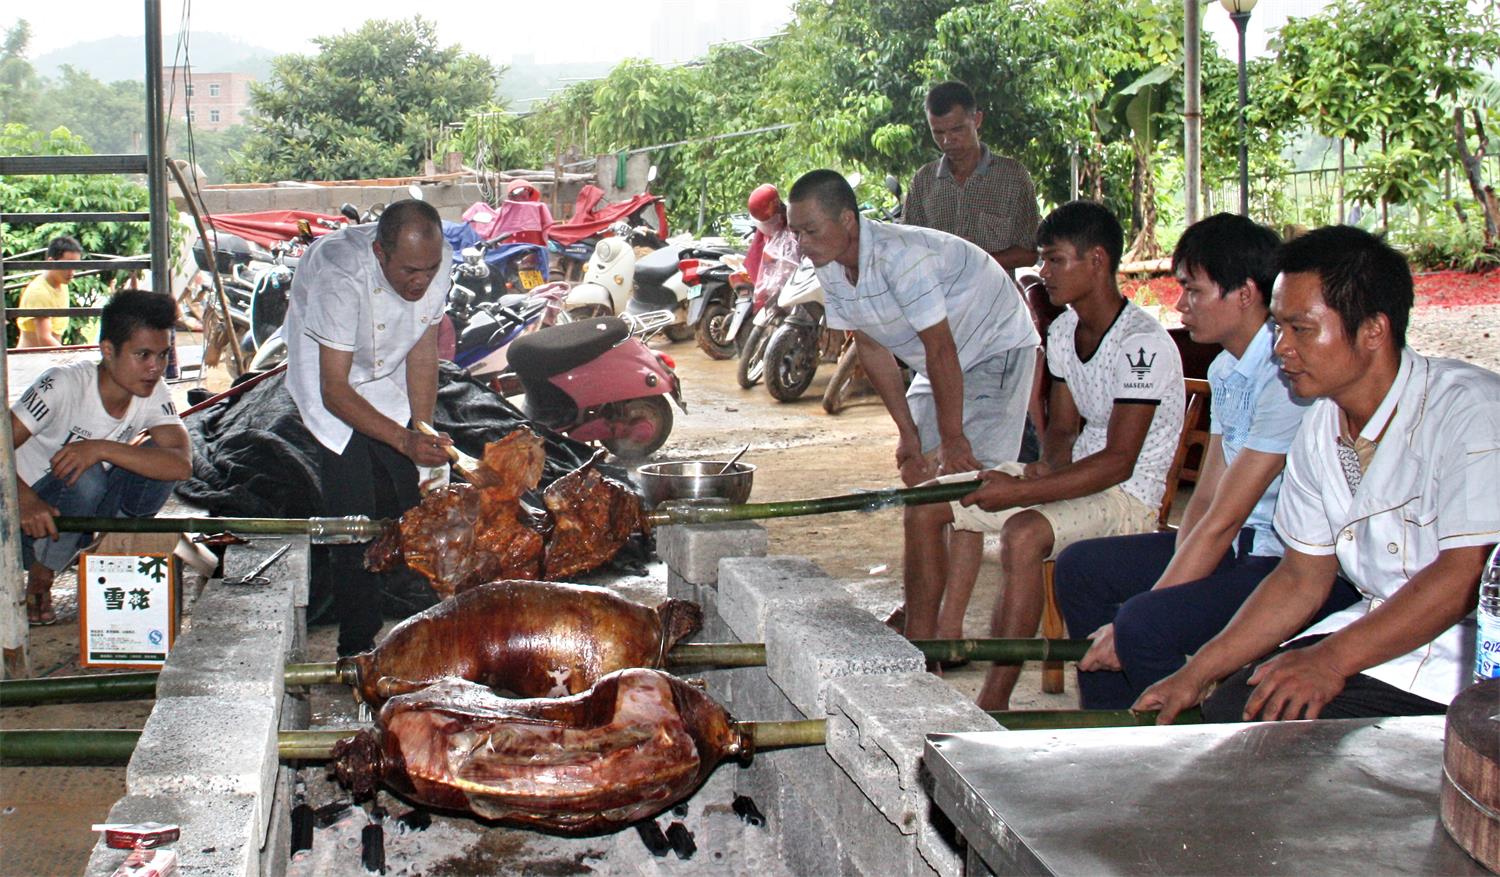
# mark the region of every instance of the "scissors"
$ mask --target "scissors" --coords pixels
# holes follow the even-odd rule
[[[267,569],[289,550],[290,545],[285,544],[257,566],[249,574],[224,579],[223,584],[233,586],[261,586],[269,584],[269,579],[262,575]]]

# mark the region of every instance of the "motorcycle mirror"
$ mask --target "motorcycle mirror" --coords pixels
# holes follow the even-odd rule
[[[339,208],[339,213],[352,223],[359,224],[359,212],[351,203],[345,202]]]
[[[407,188],[407,193],[413,200],[421,201],[426,200],[422,189],[418,184],[412,183]]]
[[[902,187],[897,177],[893,174],[886,175],[884,183],[887,190],[899,200],[902,195]]]
[[[648,185],[652,183],[657,179],[658,173],[658,167],[654,164],[649,167],[646,179]]]

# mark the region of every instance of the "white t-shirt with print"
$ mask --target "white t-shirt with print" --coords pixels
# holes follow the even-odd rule
[[[1065,382],[1083,421],[1083,429],[1073,448],[1072,458],[1075,462],[1102,451],[1106,447],[1108,425],[1115,403],[1149,404],[1157,407],[1130,478],[1120,485],[1125,492],[1153,509],[1160,504],[1165,488],[1165,479],[1180,440],[1184,414],[1185,395],[1181,357],[1175,344],[1161,323],[1128,300],[1089,360],[1080,360],[1074,341],[1079,317],[1071,307],[1051,324],[1048,334],[1047,365],[1053,379]]]
[[[404,425],[410,418],[405,366],[406,357],[423,334],[442,320],[450,284],[451,248],[444,242],[441,266],[420,301],[408,302],[391,289],[373,252],[377,226],[373,223],[349,227],[315,240],[301,259],[291,289],[284,333],[288,349],[287,387],[310,433],[326,448],[341,454],[353,432],[351,427],[326,409],[321,394],[319,346],[354,353],[348,380],[351,388],[391,421]]]
[[[112,417],[106,410],[99,394],[98,362],[77,362],[49,369],[41,374],[12,407],[12,412],[32,435],[16,451],[17,474],[26,484],[33,485],[49,472],[51,457],[68,442],[87,439],[127,442],[143,431],[161,425],[182,424],[165,383],[159,380],[149,397],[131,396],[127,409],[121,418]]]

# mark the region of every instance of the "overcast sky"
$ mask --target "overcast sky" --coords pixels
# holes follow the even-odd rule
[[[703,26],[724,31],[714,39],[743,39],[775,32],[790,16],[790,0],[569,0],[556,14],[538,14],[540,7],[508,0],[447,5],[463,13],[438,15],[439,7],[402,0],[363,0],[357,3],[274,0],[243,3],[232,0],[203,0],[191,6],[190,32],[216,32],[235,35],[245,42],[277,52],[311,52],[310,38],[355,29],[364,18],[404,18],[418,12],[437,22],[442,43],[456,43],[505,64],[518,53],[545,63],[575,60],[616,60],[631,56],[649,56],[665,22],[688,24],[695,19]],[[31,58],[79,42],[118,36],[137,36],[144,33],[144,4],[138,0],[75,0],[71,2],[24,4],[23,15],[33,26]],[[1259,0],[1249,24],[1248,45],[1251,56],[1264,52],[1267,31],[1284,23],[1289,15],[1313,15],[1326,0]],[[1231,59],[1236,55],[1235,32],[1226,12],[1213,2],[1205,15],[1205,27]],[[185,0],[162,0],[163,33],[177,32]],[[174,45],[163,46],[170,59]],[[13,10],[23,3],[6,4]]]

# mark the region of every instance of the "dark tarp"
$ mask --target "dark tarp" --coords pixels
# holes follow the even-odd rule
[[[305,518],[322,515],[317,466],[318,444],[305,427],[284,383],[284,374],[272,377],[244,393],[189,416],[185,421],[193,443],[193,476],[176,490],[186,500],[216,516]],[[461,451],[480,458],[485,444],[525,425],[543,436],[547,453],[541,488],[587,461],[593,452],[589,446],[554,433],[528,421],[520,410],[452,364],[442,363],[433,427],[450,435]],[[628,484],[628,474],[616,467],[603,467],[603,472]]]

